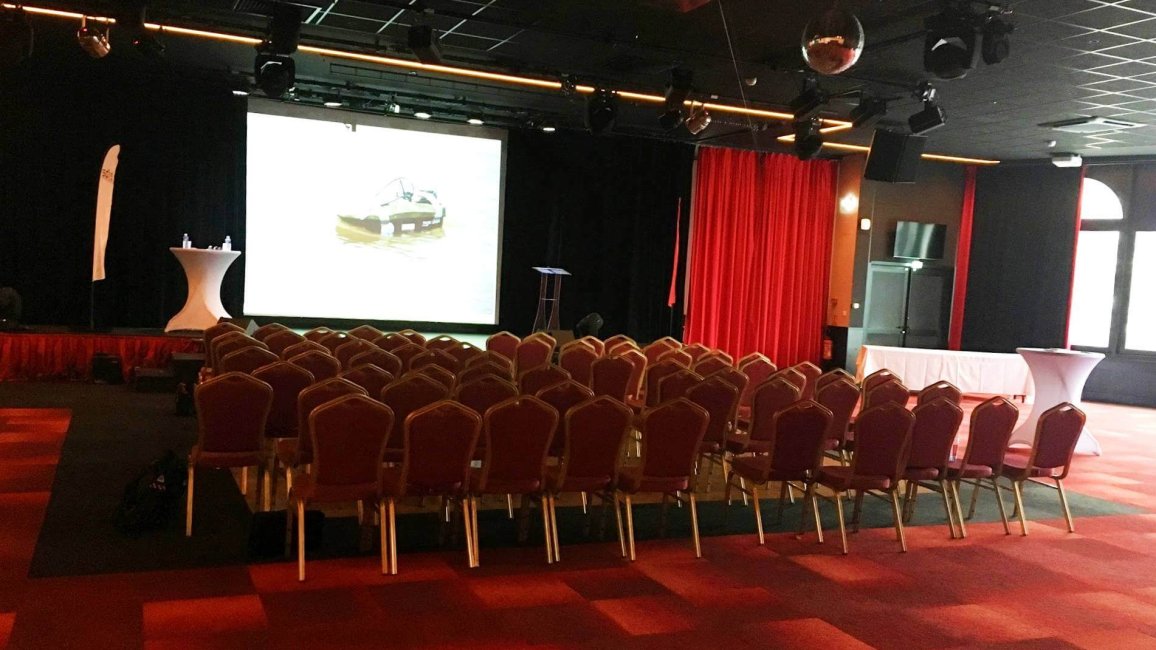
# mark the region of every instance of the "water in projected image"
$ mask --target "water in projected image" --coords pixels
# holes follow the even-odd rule
[[[406,321],[489,324],[495,323],[500,219],[502,141],[492,135],[480,137],[397,129],[252,113],[249,118],[248,218],[245,311],[249,314]]]

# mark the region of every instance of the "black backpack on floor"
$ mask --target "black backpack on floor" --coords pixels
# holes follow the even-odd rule
[[[115,522],[118,529],[127,534],[134,535],[166,526],[174,506],[179,500],[185,488],[184,482],[187,466],[172,450],[169,450],[143,470],[127,484],[115,515]]]

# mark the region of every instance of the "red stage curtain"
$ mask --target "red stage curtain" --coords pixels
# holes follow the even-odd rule
[[[964,318],[973,221],[976,184],[976,166],[967,166],[962,206],[959,237],[957,249],[948,349],[960,351]]]
[[[168,363],[174,352],[200,352],[202,339],[183,337],[113,335],[54,334],[0,334],[0,380],[86,379],[90,375],[92,356],[98,352],[119,356],[125,381],[130,380],[133,367],[160,367]]]
[[[763,352],[781,366],[819,360],[828,293],[837,172],[834,161],[801,161],[789,156],[717,148],[701,149],[696,174],[690,262],[690,290],[685,339],[725,350],[737,358],[754,351]]]

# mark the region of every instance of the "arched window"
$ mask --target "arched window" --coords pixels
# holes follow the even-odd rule
[[[1105,182],[1092,178],[1084,178],[1081,190],[1080,210],[1081,228],[1077,242],[1071,312],[1069,318],[1069,344],[1106,349],[1110,342],[1117,262],[1120,234],[1119,230],[1083,230],[1085,222],[1123,221],[1123,205],[1118,195]]]
[[[1082,221],[1124,220],[1123,205],[1118,195],[1104,182],[1094,178],[1085,178],[1082,185],[1080,207],[1080,216]]]

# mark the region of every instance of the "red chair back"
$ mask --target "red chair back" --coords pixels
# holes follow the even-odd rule
[[[387,350],[393,354],[401,360],[403,372],[410,370],[412,361],[417,357],[425,353],[425,349],[419,345],[407,341],[405,344],[397,346]]]
[[[468,475],[482,426],[482,418],[467,407],[448,400],[441,400],[425,406],[409,414],[404,420],[402,441],[404,450],[403,472],[407,491],[419,494],[461,494],[468,485]]]
[[[478,365],[486,363],[498,366],[505,369],[507,375],[513,379],[513,361],[498,352],[492,351],[484,351],[479,354],[474,356],[466,362],[464,367],[469,368]]]
[[[355,355],[349,361],[349,368],[355,368],[362,365],[374,365],[395,376],[401,375],[402,369],[402,362],[396,355],[374,346]]]
[[[962,393],[959,388],[946,381],[938,381],[926,387],[919,392],[917,396],[917,406],[930,403],[942,398],[958,406],[962,403]]]
[[[221,373],[232,372],[240,372],[251,373],[259,368],[279,361],[278,356],[263,347],[249,346],[231,352],[223,356],[216,370]]]
[[[680,368],[664,377],[659,385],[659,401],[662,403],[685,396],[690,389],[702,382],[703,378],[696,373],[684,368]]]
[[[458,368],[465,368],[471,360],[484,354],[484,351],[468,343],[464,342],[444,350],[447,354],[454,358],[458,363]]]
[[[549,455],[554,456],[560,456],[563,452],[565,440],[562,429],[566,415],[571,408],[594,397],[594,393],[584,385],[572,380],[566,380],[540,390],[535,396],[554,407],[559,415],[559,421],[552,442]]]
[[[661,361],[653,365],[648,365],[646,372],[646,385],[645,389],[647,406],[657,406],[661,401],[660,387],[663,380],[669,375],[684,368],[676,362],[667,360],[669,361]]]
[[[801,390],[785,378],[781,376],[771,378],[755,389],[752,400],[751,423],[749,431],[751,440],[756,441],[774,440],[775,436],[774,424],[777,413],[799,401]]]
[[[911,443],[907,464],[907,468],[935,468],[940,470],[939,478],[947,466],[963,415],[962,409],[946,398],[941,398],[934,401],[917,406],[913,411],[915,422],[912,430]]]
[[[660,339],[649,344],[642,348],[642,352],[646,357],[649,364],[657,363],[661,357],[669,352],[680,349],[680,346],[667,339]]]
[[[531,493],[540,490],[543,483],[547,454],[559,417],[558,412],[546,402],[529,395],[523,395],[496,405],[487,411],[484,417],[483,431],[485,454],[477,487],[484,492],[490,482],[501,483],[500,492]]]
[[[222,359],[229,353],[249,347],[255,347],[267,349],[266,345],[260,341],[247,335],[242,332],[230,332],[214,339],[210,351],[213,361],[213,369],[219,368]]]
[[[758,353],[753,353],[755,356],[739,366],[740,371],[748,378],[747,384],[740,401],[741,406],[750,406],[755,390],[777,371],[777,367],[764,356]]]
[[[590,386],[592,382],[592,364],[600,358],[593,348],[585,344],[572,345],[564,349],[559,357],[559,366],[570,374],[571,378],[586,386]]]
[[[599,358],[605,354],[605,343],[596,337],[587,335],[577,340],[591,346]]]
[[[411,329],[404,329],[396,333],[405,338],[410,342],[424,349],[424,347],[427,341],[426,337],[419,333]]]
[[[336,377],[341,371],[341,366],[337,359],[325,352],[317,350],[312,350],[289,358],[289,362],[303,368],[311,373],[317,381]]]
[[[803,361],[793,367],[800,372],[805,377],[806,381],[802,393],[802,398],[808,400],[814,397],[816,390],[816,380],[823,374],[821,369],[813,363],[809,361]]]
[[[424,347],[428,350],[436,350],[446,352],[461,345],[460,341],[448,335],[440,335],[427,341]]]
[[[454,397],[457,401],[470,408],[483,417],[488,409],[495,405],[518,395],[517,387],[509,380],[490,374],[485,374],[459,386]]]
[[[351,368],[351,361],[353,357],[363,352],[380,349],[371,343],[362,339],[350,335],[347,340],[336,348],[334,355],[341,364],[343,369],[347,369]]]
[[[519,384],[522,395],[534,395],[543,389],[571,378],[570,374],[565,370],[557,366],[551,365],[545,365],[536,367],[520,375]]]
[[[838,377],[823,383],[817,392],[815,401],[832,412],[831,427],[828,433],[828,438],[839,442],[840,446],[846,441],[850,422],[855,409],[859,401],[860,393],[856,385],[845,379]]]
[[[772,443],[771,464],[775,474],[786,480],[802,480],[814,474],[822,463],[823,452],[833,417],[832,412],[811,399],[796,402],[777,412],[774,417],[774,439]]]
[[[895,373],[887,369],[881,369],[866,376],[861,383],[861,389],[865,394],[877,386],[891,379],[902,381]]]
[[[320,340],[333,333],[335,331],[325,326],[320,326],[310,329],[304,333],[304,337],[309,340],[315,342],[320,342]]]
[[[281,359],[286,361],[296,356],[312,351],[318,351],[326,355],[330,354],[327,348],[313,341],[306,339],[302,339],[283,348],[280,354]],[[273,338],[280,335],[275,335]]]
[[[376,493],[380,483],[382,463],[387,437],[393,426],[394,415],[388,407],[364,395],[347,395],[318,406],[309,416],[309,427],[313,450],[310,474],[320,488],[343,488],[355,497],[364,492]]]
[[[293,438],[299,435],[297,406],[299,394],[314,382],[312,374],[302,368],[284,361],[279,361],[260,368],[252,373],[254,377],[263,381],[273,388],[273,400],[266,423],[265,434],[267,438]]]
[[[367,394],[375,399],[379,397],[383,388],[395,379],[394,375],[383,369],[372,364],[358,366],[344,372],[340,376],[360,386],[366,390]]]
[[[616,357],[606,356],[597,360],[591,365],[592,387],[594,394],[599,396],[606,395],[624,403],[629,394],[630,381],[634,370],[634,365],[628,358],[620,356]]]
[[[852,473],[861,476],[885,476],[894,484],[899,478],[905,466],[915,417],[910,411],[893,403],[886,403],[861,412],[856,421],[856,430],[855,434],[856,446],[852,462]]]
[[[710,348],[700,343],[693,343],[683,347],[682,350],[692,357],[692,364],[697,362],[698,360],[711,352]]]
[[[615,356],[627,360],[632,364],[632,368],[627,387],[627,396],[636,399],[641,398],[642,394],[642,386],[648,364],[646,357],[638,350],[628,346],[624,346],[617,351]]]
[[[706,376],[727,368],[733,368],[730,363],[723,358],[713,354],[709,354],[701,358],[694,364],[693,368],[695,372],[701,375]]]
[[[277,354],[280,358],[284,359],[283,352],[292,345],[308,340],[299,334],[290,330],[280,330],[270,333],[263,341],[272,353]]]
[[[722,445],[731,429],[737,413],[739,394],[739,390],[724,378],[716,375],[699,381],[685,391],[685,397],[707,411],[709,417],[708,424],[704,437],[704,442]],[[676,375],[672,375],[664,381],[664,388],[675,380]]]
[[[688,353],[684,352],[680,349],[670,349],[659,356],[655,362],[651,362],[648,356],[648,364],[664,361],[671,361],[683,368],[690,369],[693,362],[692,358]]]
[[[507,331],[502,331],[492,335],[487,338],[485,347],[487,351],[499,353],[508,360],[512,362],[516,354],[516,349],[521,341],[519,337]]]
[[[398,348],[411,343],[407,337],[395,332],[383,335],[383,336],[373,340],[374,345],[386,351],[393,351]]]
[[[514,358],[515,376],[519,377],[531,370],[550,363],[553,352],[553,345],[541,338],[529,337],[517,345]]]
[[[198,437],[197,449],[200,453],[239,454],[259,453],[262,449],[266,420],[273,401],[273,388],[263,381],[241,372],[231,372],[219,375],[200,384],[194,389],[194,397],[197,413]]]
[[[459,385],[466,383],[485,376],[493,376],[508,381],[512,381],[512,374],[509,368],[498,365],[487,361],[486,363],[474,364],[466,368],[457,375]]]
[[[642,456],[642,476],[657,478],[684,478],[689,482],[695,474],[695,467],[710,416],[703,408],[685,398],[679,398],[648,410],[643,415],[641,428],[643,441]]]
[[[449,390],[443,384],[424,374],[416,373],[403,376],[382,389],[379,399],[394,412],[395,417],[394,428],[387,445],[392,448],[398,448],[402,446],[403,434],[402,430],[408,416],[412,413],[431,404],[449,398]]]
[[[728,366],[708,375],[704,375],[705,378],[717,377],[724,380],[734,387],[739,393],[740,397],[746,390],[749,380],[746,375],[732,366]]]
[[[421,354],[415,355],[410,362],[409,369],[414,370],[420,369],[429,365],[435,365],[443,368],[453,373],[457,372],[460,365],[458,361],[447,353],[440,350],[429,350]]]
[[[892,379],[878,383],[864,394],[863,403],[863,410],[867,410],[884,404],[891,403],[905,408],[911,392],[897,379]]]
[[[206,354],[205,366],[212,369],[214,365],[214,358],[213,354],[214,342],[219,338],[232,333],[239,333],[244,334],[244,329],[232,323],[225,322],[215,324],[204,330],[203,335],[203,348]]]
[[[605,396],[592,398],[573,406],[563,417],[563,447],[560,478],[583,479],[600,484],[604,490],[618,474],[622,459],[622,450],[633,421],[633,412],[618,400]]]
[[[771,378],[784,378],[798,389],[801,396],[806,386],[806,377],[797,368],[791,367],[787,367],[779,370],[771,375]]]
[[[270,335],[281,331],[291,331],[288,327],[280,323],[273,322],[256,328],[252,334],[253,338],[265,342]]]
[[[1018,407],[1005,398],[997,396],[989,399],[975,407],[971,414],[967,446],[962,461],[967,464],[990,466],[996,475],[1000,472],[1008,445],[1019,415]]]
[[[312,411],[320,405],[338,398],[353,394],[360,395],[366,395],[365,389],[345,379],[338,377],[334,377],[329,379],[320,381],[302,390],[298,395],[297,408],[297,418],[299,435],[296,454],[298,459],[310,459],[312,455],[312,437],[308,435],[309,417]]]
[[[317,341],[320,344],[328,349],[331,354],[335,354],[338,347],[339,347],[352,339],[348,333],[339,331],[334,331]]]
[[[372,343],[379,338],[385,335],[385,333],[367,324],[363,324],[348,331],[350,336]]]
[[[1070,403],[1064,402],[1049,409],[1040,416],[1036,429],[1029,467],[1052,469],[1063,468],[1061,479],[1066,475],[1076,446],[1084,428],[1086,417],[1082,411]]]
[[[759,352],[752,352],[743,356],[737,361],[735,365],[738,369],[743,370],[750,363],[757,361],[773,364],[768,357]]]
[[[854,377],[845,371],[837,368],[821,375],[816,381],[816,394],[824,388],[829,383],[840,379],[848,381],[858,389]]]
[[[628,345],[638,349],[637,343],[630,337],[623,334],[617,334],[605,339],[605,349],[604,353],[608,355],[612,353],[613,349],[623,345]]]
[[[536,331],[523,339],[523,342],[530,340],[539,340],[548,344],[552,351],[558,347],[557,340],[552,336],[544,331]]]
[[[438,365],[430,364],[410,371],[405,374],[422,374],[427,376],[444,385],[448,391],[452,391],[455,385],[456,379],[455,375],[448,370]]]

